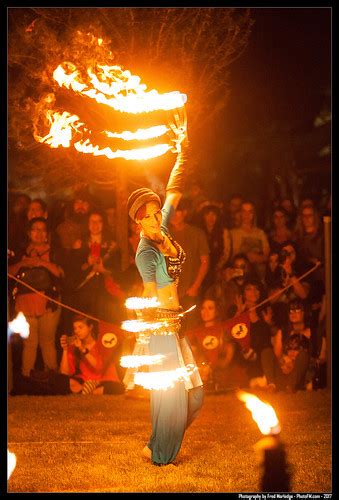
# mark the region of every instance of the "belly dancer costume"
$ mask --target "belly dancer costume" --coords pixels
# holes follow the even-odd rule
[[[146,380],[153,376],[153,382],[161,381],[162,372],[166,372],[167,387],[162,389],[155,389],[152,384],[139,384],[151,390],[151,408],[152,434],[147,445],[151,451],[152,462],[156,465],[164,465],[172,462],[175,458],[180,449],[185,431],[197,415],[201,407],[203,399],[203,385],[188,341],[181,331],[181,318],[182,308],[175,310],[158,307],[137,311],[138,318],[145,321],[152,321],[156,324],[148,330],[141,331],[137,335],[133,356],[160,356],[161,361],[156,364],[150,364],[146,373],[142,373],[137,369],[127,368],[123,383],[131,390],[144,374]],[[169,234],[167,228],[173,207],[166,201],[162,209],[162,222],[161,231],[167,235],[177,251],[177,257],[166,257],[149,238],[142,236],[136,254],[136,264],[144,282],[155,282],[158,290],[178,280],[182,265],[185,259],[185,253],[178,243],[173,240]],[[156,196],[151,190],[143,189],[137,191],[152,193]]]

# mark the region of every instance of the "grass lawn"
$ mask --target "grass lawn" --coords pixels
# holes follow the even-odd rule
[[[141,451],[148,439],[150,432],[149,401],[127,399],[123,396],[23,396],[9,397],[8,408],[8,449],[17,456],[17,465],[8,483],[8,492],[235,492],[260,492],[261,458],[252,446],[263,437],[249,411],[232,393],[218,395],[206,395],[204,405],[198,418],[186,432],[181,450],[177,458],[177,467],[156,467],[142,458]],[[325,389],[314,392],[282,393],[272,394],[256,393],[260,398],[270,403],[276,411],[282,427],[281,437],[285,445],[291,472],[291,492],[330,492],[332,488],[331,462],[331,392]]]

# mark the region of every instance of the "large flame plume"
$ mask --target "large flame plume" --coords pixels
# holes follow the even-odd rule
[[[257,424],[262,434],[267,435],[279,434],[281,429],[279,421],[275,412],[272,406],[268,404],[263,402],[257,397],[252,394],[239,390],[237,393],[237,397],[244,402],[247,408],[251,411],[253,419]]]
[[[177,130],[167,123],[158,123],[148,127],[141,126],[134,130],[115,131],[109,130],[101,130],[99,134],[109,139],[106,147],[99,146],[93,137],[93,132],[81,119],[77,114],[71,114],[68,110],[52,109],[56,100],[54,94],[48,94],[41,100],[46,106],[39,107],[39,112],[34,124],[34,138],[39,142],[46,144],[52,148],[62,147],[67,148],[72,146],[79,152],[96,156],[103,156],[109,159],[122,158],[126,160],[145,160],[161,156],[168,152],[179,153],[186,128],[185,104],[188,96],[178,91],[174,91],[161,94],[156,89],[148,90],[146,84],[142,83],[140,77],[117,65],[111,66],[100,64],[87,68],[86,72],[81,72],[72,62],[66,61],[57,66],[53,72],[53,79],[59,86],[77,95],[93,100],[100,106],[105,106],[118,113],[127,115],[140,115],[140,125],[142,125],[144,113],[165,112],[172,111],[180,115],[184,130]],[[157,139],[162,138],[160,143],[144,146],[144,141]],[[140,143],[140,147],[128,147],[130,141]],[[41,133],[41,121],[48,131],[45,135]],[[113,147],[111,143],[112,139],[123,146]],[[99,46],[104,42],[98,38],[97,42]],[[157,117],[158,121],[166,119]]]

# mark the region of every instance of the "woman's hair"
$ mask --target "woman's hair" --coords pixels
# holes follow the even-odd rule
[[[107,242],[111,240],[112,238],[110,231],[108,226],[107,217],[104,211],[100,210],[101,209],[92,208],[88,214],[87,225],[86,235],[85,240],[90,238],[89,224],[89,220],[92,214],[93,215],[99,215],[101,218],[103,223],[102,236],[102,240],[103,242],[107,241]]]
[[[206,294],[202,299],[200,303],[200,311],[203,305],[205,303],[203,302],[210,301],[214,302],[216,314],[215,315],[215,319],[218,320],[222,319],[222,309],[221,304],[218,299],[214,296],[210,294]]]
[[[92,334],[95,339],[97,336],[96,330],[95,326],[96,326],[94,321],[87,317],[87,316],[79,314],[75,314],[73,317],[72,321],[73,325],[75,322],[81,322],[85,323],[88,327],[92,326]]]

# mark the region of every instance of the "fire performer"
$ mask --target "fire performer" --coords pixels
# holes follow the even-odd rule
[[[168,227],[170,217],[176,208],[183,193],[185,167],[184,152],[188,144],[186,129],[177,119],[172,129],[176,134],[176,143],[177,159],[167,184],[165,201],[162,209],[160,197],[150,189],[142,188],[133,192],[128,199],[128,214],[141,228],[141,236],[135,259],[138,270],[142,278],[144,288],[143,297],[148,298],[156,297],[160,306],[155,309],[154,321],[168,321],[171,326],[164,335],[163,329],[153,329],[148,337],[148,352],[151,356],[162,355],[161,365],[149,365],[149,374],[166,372],[172,373],[188,366],[194,367],[190,375],[176,381],[171,387],[151,389],[151,410],[152,432],[149,441],[143,450],[143,455],[151,460],[154,465],[167,465],[173,463],[180,449],[185,431],[199,413],[203,399],[203,391],[202,382],[194,360],[190,346],[182,331],[180,314],[182,310],[178,301],[177,285],[182,266],[186,256],[182,248],[169,234]],[[124,381],[127,386],[130,381],[131,370],[127,370]]]

